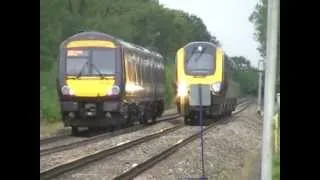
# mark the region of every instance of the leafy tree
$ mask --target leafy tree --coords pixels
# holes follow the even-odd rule
[[[229,58],[234,61],[238,68],[238,71],[233,73],[233,79],[240,84],[240,87],[242,94],[247,95],[257,95],[258,89],[258,73],[256,68],[252,67],[249,60],[242,56],[237,56]]]
[[[267,5],[268,0],[260,0],[258,4],[256,5],[255,9],[252,13],[249,18],[249,21],[253,23],[255,27],[255,35],[256,39],[259,43],[258,51],[260,52],[261,57],[265,58],[266,56],[266,44],[267,24]],[[277,58],[278,56],[277,63],[277,74],[276,87],[276,91],[279,92],[280,90],[280,27],[279,25],[278,38],[277,48],[278,53]]]

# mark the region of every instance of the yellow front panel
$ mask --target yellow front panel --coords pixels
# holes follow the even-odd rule
[[[69,87],[74,91],[75,95],[75,96],[84,97],[93,97],[104,96],[109,92],[110,92],[115,81],[114,77],[106,77],[109,79],[102,79],[99,77],[82,77],[78,79],[73,79],[67,78],[66,82],[68,86]]]
[[[67,48],[85,47],[95,47],[110,48],[114,48],[116,47],[114,43],[110,41],[94,40],[79,40],[77,41],[70,41],[72,42],[68,43]]]
[[[214,74],[203,77],[196,77],[190,76],[185,74],[184,67],[184,61],[185,53],[183,48],[182,48],[178,50],[177,55],[177,78],[178,82],[183,82],[189,84],[211,84],[215,82],[222,82],[223,80],[223,52],[221,48],[217,48],[215,66],[215,70]]]

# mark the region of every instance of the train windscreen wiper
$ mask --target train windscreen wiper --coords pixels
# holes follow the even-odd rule
[[[204,48],[197,57],[197,58],[194,59],[194,62],[197,62],[204,53],[206,49],[207,48]]]
[[[81,68],[81,69],[77,75],[76,76],[77,79],[79,79],[79,78],[82,74],[84,70],[85,66],[87,66],[89,63],[89,59],[88,59]]]
[[[99,69],[100,68],[96,68],[98,67],[93,63],[91,63],[91,65],[98,73],[98,75],[102,78],[100,79],[104,79],[104,76]]]
[[[194,60],[194,62],[197,62],[199,59],[204,53],[206,49],[206,47],[205,47]],[[196,47],[194,47],[191,53],[191,58],[188,58],[190,59],[186,62],[188,62],[192,59],[195,54],[194,51],[195,53]]]

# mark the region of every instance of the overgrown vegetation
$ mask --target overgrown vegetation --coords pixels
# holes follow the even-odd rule
[[[244,57],[240,56],[235,56],[237,57],[231,57],[231,58],[236,64],[238,68],[238,71],[234,72],[233,75],[233,79],[240,84],[240,90],[242,95],[253,95],[253,96],[257,95],[258,91],[258,78],[259,78],[257,69],[251,66],[251,64],[249,60]]]
[[[273,160],[273,174],[272,179],[275,180],[280,180],[280,155],[278,154],[276,154]]]

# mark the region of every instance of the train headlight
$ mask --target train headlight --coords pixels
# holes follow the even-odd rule
[[[64,85],[61,89],[62,94],[65,95],[74,95],[74,91],[72,89],[65,85],[65,87]]]
[[[116,95],[120,94],[120,87],[116,85],[114,86],[109,90],[107,94],[110,95]]]
[[[211,90],[215,93],[219,93],[221,90],[221,86],[222,86],[221,82],[215,82],[217,83],[213,83],[211,87]]]
[[[188,87],[186,83],[179,83],[178,86],[177,94],[179,97],[183,96],[181,97],[186,96],[187,96],[188,92]]]

